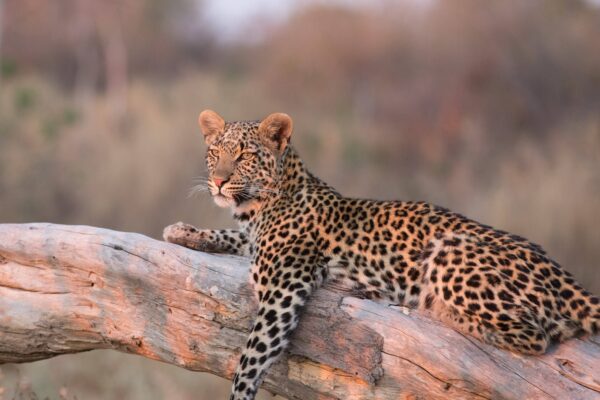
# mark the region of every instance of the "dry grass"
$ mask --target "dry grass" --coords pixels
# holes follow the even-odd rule
[[[207,374],[189,371],[170,365],[152,361],[136,356],[123,354],[113,351],[95,351],[76,355],[62,356],[53,359],[16,366],[0,366],[0,400],[107,400],[205,400],[226,398],[230,388],[230,382]],[[265,391],[261,391],[257,400],[278,399]]]

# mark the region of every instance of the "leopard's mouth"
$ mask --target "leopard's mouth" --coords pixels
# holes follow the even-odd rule
[[[242,204],[256,199],[257,195],[253,189],[252,185],[247,184],[245,185],[236,185],[232,186],[228,184],[218,187],[214,185],[210,185],[210,192],[216,204],[221,207],[236,207],[242,205]]]

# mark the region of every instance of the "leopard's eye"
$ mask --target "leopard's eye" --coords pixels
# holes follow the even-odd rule
[[[244,152],[237,158],[240,160],[250,160],[255,157],[255,153],[251,152]]]
[[[211,149],[209,150],[208,151],[208,155],[215,158],[218,158],[220,153],[218,149]]]

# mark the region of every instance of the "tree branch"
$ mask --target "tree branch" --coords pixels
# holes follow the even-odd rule
[[[255,310],[255,301],[247,283],[248,261],[242,258],[201,253],[132,233],[125,233],[90,227],[44,224],[0,225],[0,363],[33,361],[67,353],[106,348],[137,354],[193,370],[206,371],[227,378],[232,376]],[[341,288],[329,285],[316,293],[308,304],[287,356],[275,365],[267,376],[263,387],[291,399],[547,399],[597,399],[600,395],[600,338],[573,340],[554,348],[544,357],[529,357],[512,354],[486,345],[418,314],[352,297]]]

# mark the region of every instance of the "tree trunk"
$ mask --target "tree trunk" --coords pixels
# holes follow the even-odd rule
[[[191,370],[206,371],[231,379],[255,309],[255,300],[247,284],[248,261],[242,258],[201,253],[132,233],[125,233],[90,227],[43,224],[0,224],[0,363],[26,362],[74,352],[110,348],[181,366]],[[318,291],[308,303],[288,353],[268,373],[263,386],[274,393],[293,399],[600,399],[600,338],[575,339],[554,348],[542,358],[512,354],[484,344],[414,312],[352,297],[345,289],[330,285]]]

